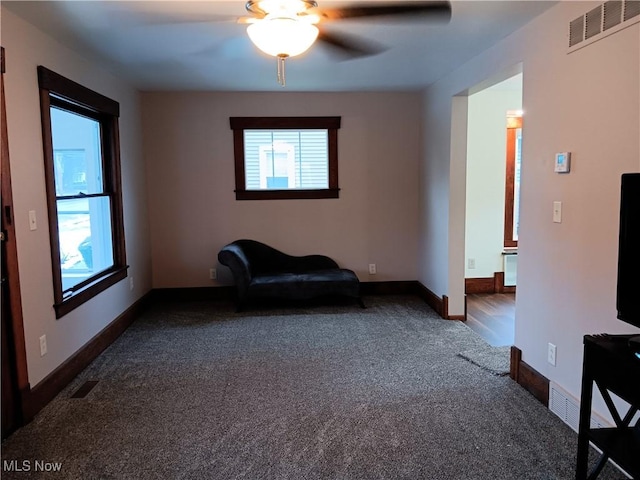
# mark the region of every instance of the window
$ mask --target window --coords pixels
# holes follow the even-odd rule
[[[47,195],[56,317],[59,318],[127,276],[120,184],[118,125],[119,107],[118,103],[40,66],[38,70],[40,93]]]
[[[519,208],[520,190],[521,153],[522,137],[522,117],[518,116],[507,116],[507,146],[506,169],[505,202],[505,214],[504,247],[518,247]]]
[[[230,122],[234,137],[234,146],[236,189],[236,200],[277,199],[339,198],[338,180],[337,131],[340,126],[340,117],[231,117]]]

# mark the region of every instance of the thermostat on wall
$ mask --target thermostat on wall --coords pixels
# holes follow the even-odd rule
[[[555,159],[555,167],[554,171],[560,173],[566,173],[570,172],[570,168],[571,152],[562,152],[556,154]]]

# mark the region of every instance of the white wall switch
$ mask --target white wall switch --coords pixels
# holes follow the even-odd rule
[[[475,269],[476,267],[476,262],[475,258],[468,258],[468,263],[467,268],[470,269]]]
[[[39,339],[40,345],[40,355],[43,356],[47,354],[47,348],[46,335],[42,335]]]
[[[31,210],[28,212],[29,216],[29,227],[31,231],[33,231],[37,229],[37,225],[36,214],[35,210]]]
[[[551,343],[548,343],[548,363],[554,366],[556,366],[556,345]]]
[[[134,287],[134,279],[131,275],[131,277],[129,277],[129,285],[130,291],[133,291]]]
[[[376,264],[369,264],[369,274],[373,275],[377,273],[376,266]]]
[[[211,280],[213,280],[217,279],[217,270],[214,268],[210,268],[210,274],[209,276]]]
[[[561,223],[562,221],[562,202],[560,201],[554,201],[553,204],[553,222],[556,223]]]

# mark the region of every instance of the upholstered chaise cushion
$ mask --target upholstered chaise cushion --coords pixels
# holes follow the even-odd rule
[[[339,268],[338,264],[332,259],[323,255],[291,256],[262,243],[252,240],[238,240],[222,248],[218,255],[219,262],[231,269],[237,288],[239,311],[245,302],[253,298],[276,297],[294,299],[307,299],[328,295],[344,295],[358,299],[361,305],[359,280],[353,271]]]

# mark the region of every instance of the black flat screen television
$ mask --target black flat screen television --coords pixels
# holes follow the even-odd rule
[[[618,268],[616,305],[617,309],[617,318],[632,325],[640,327],[640,173],[628,173],[622,175],[621,188],[620,220],[619,235]],[[640,357],[640,335],[630,339],[630,346],[636,355]]]

